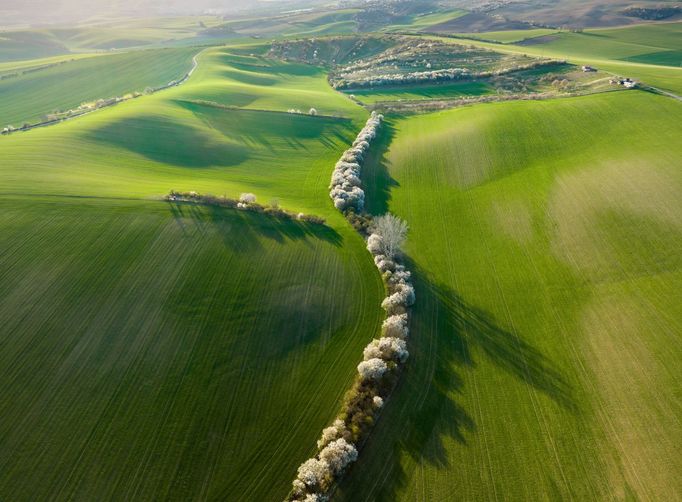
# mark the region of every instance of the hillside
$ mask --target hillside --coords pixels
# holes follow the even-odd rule
[[[463,500],[504,499],[561,499],[602,500],[630,495],[642,499],[673,500],[682,493],[677,474],[682,465],[675,445],[680,442],[679,345],[682,317],[676,292],[682,282],[682,264],[678,251],[682,246],[682,179],[676,165],[681,152],[678,137],[682,108],[671,99],[634,92],[531,103],[525,102],[482,105],[392,121],[382,154],[364,180],[373,213],[391,211],[411,222],[408,256],[417,275],[419,301],[414,311],[413,361],[360,462],[343,485],[341,500],[445,500],[453,493]]]
[[[159,87],[184,76],[192,67],[192,58],[200,50],[195,48],[164,49],[95,56],[75,59],[67,58],[52,62],[40,63],[28,68],[14,68],[7,66],[0,73],[0,117],[3,121],[3,127],[10,124],[17,127],[26,122],[34,123],[52,112],[73,110],[83,103],[114,97],[120,97],[133,92],[143,92],[147,89]]]
[[[329,4],[302,2],[263,4],[249,14],[227,15],[218,1],[200,16],[175,15],[192,9],[185,0],[173,0],[169,17],[113,18],[99,11],[86,24],[58,25],[65,10],[51,6],[51,25],[4,28],[0,35],[0,261],[0,502],[142,500],[259,502],[544,501],[682,500],[682,382],[679,367],[682,327],[682,142],[682,26],[673,7],[616,0],[450,2],[447,6],[431,0]],[[19,6],[3,20],[11,25]]]
[[[682,70],[679,66],[680,38],[682,23],[670,23],[648,24],[617,28],[584,30],[578,33],[564,32],[521,39],[521,43],[493,43],[483,42],[477,39],[495,39],[495,34],[489,35],[482,33],[476,34],[476,39],[469,39],[472,45],[488,48],[498,51],[564,59],[576,64],[589,64],[616,75],[627,76],[641,80],[647,84],[682,95]],[[505,38],[510,41],[524,34],[519,30],[517,36],[510,32],[505,33]],[[462,43],[460,39],[453,43]]]
[[[58,499],[187,499],[283,500],[298,464],[311,453],[320,430],[331,420],[354,374],[357,356],[378,329],[383,286],[362,241],[328,203],[326,188],[336,157],[354,137],[362,110],[328,88],[320,70],[236,54],[222,47],[202,53],[199,69],[184,86],[124,103],[58,125],[0,137],[4,165],[0,173],[2,248],[0,283],[2,316],[0,378],[5,383],[0,444],[1,458],[0,497],[13,500]],[[290,210],[311,212],[327,218],[328,226],[320,227],[232,210],[169,204],[158,199],[172,188],[236,196],[253,191],[265,205],[274,199]],[[343,118],[290,114],[287,108],[305,105]],[[205,100],[222,96],[233,106],[255,105],[259,110],[230,108]]]

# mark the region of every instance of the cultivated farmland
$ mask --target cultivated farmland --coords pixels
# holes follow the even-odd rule
[[[2,292],[2,348],[0,377],[5,384],[2,432],[0,494],[13,500],[35,498],[137,498],[263,500],[284,498],[297,465],[311,453],[320,430],[330,421],[354,375],[357,355],[378,330],[383,287],[362,241],[327,202],[325,194],[331,167],[343,147],[353,139],[362,110],[324,86],[323,73],[300,65],[275,64],[254,56],[239,57],[239,69],[226,63],[237,58],[221,48],[203,54],[202,67],[185,86],[144,97],[55,126],[2,137]],[[325,216],[328,227],[215,208],[169,204],[156,199],[172,188],[236,196],[250,190],[265,204],[276,198],[286,208]],[[258,110],[236,109],[206,100],[219,95],[222,90],[240,89],[242,102],[230,101],[231,106],[257,103]],[[286,113],[287,108],[306,104],[335,116],[314,116]],[[270,87],[244,80],[268,78]],[[303,89],[287,89],[292,80]]]
[[[110,17],[102,11],[88,21],[57,25],[77,0],[61,0],[49,26],[35,19],[0,32],[0,486],[0,501],[194,500],[332,502],[500,500],[682,500],[682,375],[680,371],[682,320],[682,223],[680,22],[649,22],[611,29],[618,20],[676,19],[680,9],[577,0],[561,3],[533,2],[533,15],[520,3],[457,1],[448,8],[422,0],[325,5],[279,2],[232,14],[208,0],[175,1],[172,12],[147,0],[113,2]],[[29,8],[18,4],[0,10],[9,26]],[[131,12],[167,12],[169,17],[129,17]]]
[[[18,127],[25,122],[37,122],[46,114],[74,109],[83,103],[121,96],[134,92],[144,93],[145,89],[160,87],[185,75],[192,67],[192,57],[200,51],[195,48],[178,49],[163,49],[87,57],[75,59],[65,57],[57,61],[40,64],[30,68],[13,68],[7,65],[0,72],[0,117],[3,127],[11,124]]]
[[[420,296],[414,312],[412,362],[361,462],[344,485],[341,500],[447,500],[454,493],[456,499],[566,499],[597,500],[633,495],[643,499],[676,499],[682,492],[677,473],[682,466],[676,446],[682,439],[678,365],[682,316],[676,292],[682,283],[682,178],[677,168],[682,149],[677,141],[682,108],[670,99],[635,92],[531,103],[526,102],[483,105],[394,121],[386,136],[386,149],[365,172],[370,210],[380,214],[389,208],[412,225],[408,253],[418,274],[416,286]]]

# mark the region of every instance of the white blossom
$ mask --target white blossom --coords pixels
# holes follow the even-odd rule
[[[382,332],[384,337],[390,337],[402,339],[406,339],[409,335],[408,322],[408,318],[407,314],[403,313],[402,314],[392,315],[386,318],[382,324]]]
[[[346,430],[345,424],[341,419],[336,419],[334,424],[324,429],[323,430],[320,440],[318,440],[317,445],[319,449],[324,448],[326,445],[342,436]]]
[[[384,247],[383,240],[380,234],[372,233],[368,238],[367,243],[367,247],[368,251],[374,255],[380,254]]]
[[[396,360],[402,363],[406,361],[409,356],[409,354],[406,348],[406,343],[403,339],[391,337],[381,337],[383,338],[373,340],[366,347],[363,352],[364,359],[367,361],[376,358],[382,359],[386,361]]]
[[[256,201],[256,197],[254,194],[250,193],[242,193],[240,196],[239,201],[245,204],[249,204],[257,202]]]
[[[315,458],[310,458],[301,465],[298,469],[298,478],[306,485],[310,487],[320,484],[321,481],[330,474],[330,468],[328,462]]]
[[[320,460],[326,463],[334,475],[338,475],[345,469],[348,464],[357,460],[358,453],[357,450],[353,444],[348,442],[345,439],[341,438],[330,443],[321,450],[319,454]]]
[[[359,364],[357,368],[359,373],[363,379],[368,379],[375,380],[381,378],[385,374],[388,368],[384,360],[378,358],[374,358],[367,361],[363,361]]]

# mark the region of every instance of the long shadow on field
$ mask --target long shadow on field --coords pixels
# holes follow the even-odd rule
[[[350,119],[335,117],[310,116],[305,114],[293,114],[274,111],[230,108],[208,103],[200,103],[184,100],[176,100],[177,104],[190,111],[201,121],[230,140],[253,147],[263,147],[272,151],[279,149],[308,150],[311,144],[318,142],[327,148],[338,150],[338,144],[349,144],[356,133],[353,123]]]
[[[199,129],[187,123],[150,116],[121,119],[99,128],[89,133],[89,137],[95,141],[128,150],[156,162],[182,167],[195,168],[214,166],[233,166],[243,162],[251,155],[246,147],[235,142],[217,141]]]
[[[519,337],[501,328],[489,314],[469,304],[449,287],[432,282],[412,263],[407,263],[413,274],[418,301],[414,309],[411,325],[413,335],[408,344],[411,356],[394,393],[361,455],[359,462],[342,483],[337,500],[368,500],[395,501],[412,476],[404,471],[401,461],[407,454],[416,464],[425,463],[456,470],[457,465],[450,465],[445,444],[452,440],[464,445],[476,430],[476,424],[470,413],[459,404],[454,396],[478,392],[474,385],[463,385],[462,372],[477,367],[476,359],[483,357],[515,379],[525,383],[553,400],[558,406],[576,412],[570,388],[541,353]]]
[[[218,232],[227,247],[238,253],[253,252],[263,248],[261,243],[263,238],[283,244],[288,241],[296,241],[314,239],[325,241],[335,246],[341,246],[343,238],[334,229],[325,225],[315,224],[296,220],[282,219],[267,215],[212,206],[201,206],[192,204],[168,202],[169,208],[176,222],[180,226],[187,237],[197,238],[207,234]]]
[[[398,182],[389,175],[389,162],[387,158],[388,149],[396,132],[389,122],[385,122],[373,144],[363,166],[362,177],[363,188],[366,193],[366,211],[373,215],[381,215],[387,212],[391,196],[390,192],[393,187],[399,186]]]

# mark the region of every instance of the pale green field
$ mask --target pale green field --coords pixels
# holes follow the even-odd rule
[[[104,51],[163,44],[172,44],[180,41],[193,39],[197,42],[205,43],[211,39],[203,36],[205,30],[219,24],[218,18],[207,16],[189,17],[140,19],[129,19],[95,22],[87,25],[71,27],[58,27],[49,29],[11,30],[0,33],[0,62],[28,60],[82,52]]]
[[[547,101],[478,105],[441,113],[394,120],[384,140],[385,150],[365,177],[372,212],[382,213],[387,209],[406,219],[411,228],[407,250],[411,268],[416,272],[417,303],[412,326],[411,357],[400,384],[358,463],[343,485],[340,500],[678,500],[681,496],[682,399],[680,381],[682,317],[678,292],[682,284],[682,179],[678,164],[682,154],[682,106],[674,100],[638,91]]]
[[[11,124],[17,127],[26,122],[34,123],[41,120],[41,117],[56,110],[64,111],[77,108],[80,104],[102,98],[119,97],[131,92],[142,92],[148,87],[159,87],[173,80],[178,80],[190,71],[192,64],[192,58],[201,50],[196,48],[182,48],[133,51],[128,53],[111,54],[65,61],[63,64],[22,74],[15,77],[0,80],[0,122],[3,126]],[[20,68],[6,71],[11,74],[26,71]],[[40,68],[40,64],[33,68]]]
[[[329,211],[325,195],[330,163],[353,138],[365,111],[328,87],[323,72],[310,66],[280,63],[257,56],[242,56],[229,53],[232,49],[215,48],[204,52],[199,58],[199,67],[189,81],[182,86],[127,102],[54,126],[0,138],[5,159],[0,176],[0,191],[147,197],[158,197],[173,188],[236,195],[243,191],[253,191],[266,202],[272,197],[281,198],[282,203],[296,209]],[[308,109],[315,106],[319,113],[343,118],[312,117],[285,113],[290,108]],[[238,110],[228,110],[191,101],[207,100],[242,108]],[[236,52],[255,50],[240,48]]]
[[[460,36],[489,41],[504,43],[516,43],[521,41],[543,36],[551,35],[557,33],[557,30],[552,29],[538,28],[539,29],[519,30],[497,31],[493,32],[459,33],[456,35]]]
[[[465,15],[467,11],[459,9],[454,9],[413,16],[409,23],[392,25],[382,30],[387,32],[404,31],[428,31],[431,26],[437,25],[456,19]]]

